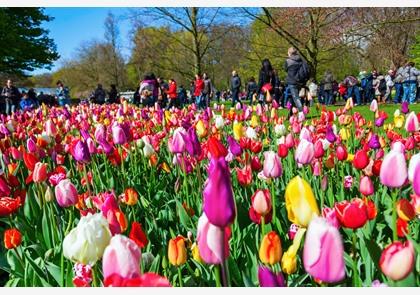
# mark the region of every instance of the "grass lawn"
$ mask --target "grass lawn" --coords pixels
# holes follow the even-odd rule
[[[386,124],[392,121],[393,115],[396,109],[400,109],[402,104],[396,104],[390,103],[392,104],[379,104],[378,106],[379,110],[386,112],[388,115],[388,119],[386,120]],[[370,105],[361,105],[353,107],[353,112],[358,112],[364,117],[369,120],[373,118],[372,113],[369,108]],[[321,111],[323,106],[320,104],[318,111],[315,105],[309,109],[310,111],[307,117],[312,118],[318,117]],[[409,105],[409,110],[419,114],[420,110],[420,104]],[[327,106],[326,109],[334,111],[340,108],[344,108],[344,105],[335,105],[333,106]],[[279,110],[279,114],[282,115],[287,116],[289,110],[285,109],[281,109],[283,110]],[[223,103],[228,108],[232,107],[231,101]]]

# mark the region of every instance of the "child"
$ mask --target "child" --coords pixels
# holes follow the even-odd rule
[[[35,107],[35,103],[29,98],[28,93],[25,93],[22,98],[22,99],[20,103],[20,108],[24,111],[31,110]]]
[[[339,87],[338,91],[341,97],[345,100],[346,98],[347,89],[344,83],[339,83]]]

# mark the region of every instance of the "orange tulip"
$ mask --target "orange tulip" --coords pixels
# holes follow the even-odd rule
[[[259,253],[260,260],[264,263],[273,265],[279,262],[280,262],[282,254],[282,248],[281,241],[279,237],[276,232],[272,231],[271,231],[264,236],[260,246]]]
[[[7,229],[4,233],[4,238],[5,248],[9,249],[13,249],[17,247],[21,244],[22,238],[22,236],[18,229],[13,228],[11,229]]]
[[[122,201],[126,204],[131,206],[137,204],[138,200],[138,195],[137,191],[133,188],[127,188],[124,193]]]
[[[175,266],[179,266],[185,263],[187,258],[187,252],[185,244],[185,238],[181,236],[177,236],[177,237],[172,239],[169,241],[168,252],[168,256],[169,262]]]

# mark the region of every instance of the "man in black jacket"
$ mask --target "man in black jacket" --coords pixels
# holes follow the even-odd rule
[[[18,108],[20,102],[21,94],[18,89],[14,86],[13,87],[13,83],[11,79],[10,78],[7,82],[6,86],[2,89],[1,96],[2,100],[2,112],[3,110],[3,101],[5,105],[5,112],[8,116],[11,112],[15,112]]]
[[[286,82],[289,88],[294,104],[301,113],[302,109],[302,104],[299,95],[299,91],[302,86],[303,88],[302,82],[297,80],[298,72],[303,62],[301,58],[298,54],[296,48],[292,47],[288,49],[288,57],[285,61],[284,68],[287,73]]]
[[[240,102],[239,98],[239,94],[241,85],[241,81],[236,71],[233,71],[232,74],[231,82],[232,100],[232,105],[234,106],[237,100],[242,106],[241,100]]]

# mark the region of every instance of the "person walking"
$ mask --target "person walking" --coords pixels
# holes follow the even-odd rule
[[[209,77],[208,77],[206,73],[203,73],[203,77],[204,87],[202,93],[202,101],[203,107],[209,107],[210,101],[213,95],[213,86],[211,81]]]
[[[288,50],[288,57],[284,64],[284,69],[287,73],[286,80],[290,93],[292,97],[293,104],[298,108],[299,112],[302,112],[303,108],[299,95],[299,91],[306,83],[309,78],[309,72],[308,65],[302,59],[298,54],[296,48],[290,47]],[[291,109],[289,116],[292,111]]]
[[[402,101],[404,102],[408,102],[410,104],[416,104],[417,79],[420,74],[419,70],[415,68],[415,66],[414,62],[408,62],[404,68],[403,71],[403,86],[404,92]]]
[[[400,66],[397,70],[395,74],[394,82],[395,92],[394,101],[393,99],[394,104],[400,103],[402,102],[403,92],[403,75],[404,67]]]
[[[392,98],[391,97],[392,90],[394,86],[394,82],[393,80],[395,72],[393,70],[389,70],[387,75],[385,77],[386,87],[385,98],[385,102],[390,103]]]
[[[349,75],[344,79],[343,83],[345,86],[347,90],[347,99],[351,98],[349,97],[355,98],[356,101],[355,106],[359,105],[361,104],[359,87],[358,86],[358,82],[357,78],[351,75]]]
[[[326,103],[326,105],[331,105],[333,101],[333,84],[334,78],[332,72],[329,70],[327,70],[324,75],[323,81],[324,85],[324,91]]]
[[[194,85],[194,91],[195,103],[198,109],[202,108],[203,103],[202,100],[202,92],[204,88],[204,81],[201,76],[201,74],[196,74],[196,77]]]
[[[253,103],[253,98],[254,96],[257,92],[258,87],[254,77],[251,77],[248,82],[246,88],[246,95],[247,101],[248,99],[251,106]]]
[[[169,103],[167,106],[168,111],[170,108],[174,107],[178,108],[179,105],[178,102],[177,85],[175,80],[173,79],[169,79],[169,85],[168,90],[166,90],[167,97],[169,98]]]
[[[241,80],[237,72],[235,70],[233,71],[232,72],[231,84],[232,100],[232,105],[234,106],[237,100],[239,102],[242,107],[242,103],[239,98],[239,94],[241,86]]]
[[[110,86],[111,88],[109,92],[108,93],[108,102],[109,104],[118,103],[118,92],[115,84],[111,84]]]
[[[11,114],[11,113],[16,111],[19,105],[21,97],[21,93],[19,92],[18,88],[13,85],[13,81],[10,79],[8,79],[5,86],[3,88],[1,93],[2,103],[4,99],[4,110],[7,115]]]
[[[95,90],[93,95],[94,101],[95,103],[99,104],[103,104],[105,103],[106,93],[104,89],[103,88],[102,84],[98,84],[96,89]]]
[[[258,91],[257,89],[258,97],[258,101],[261,105],[265,102],[271,102],[271,99],[274,93],[276,81],[275,72],[269,60],[270,59],[265,59],[262,61],[262,65],[259,74]]]

